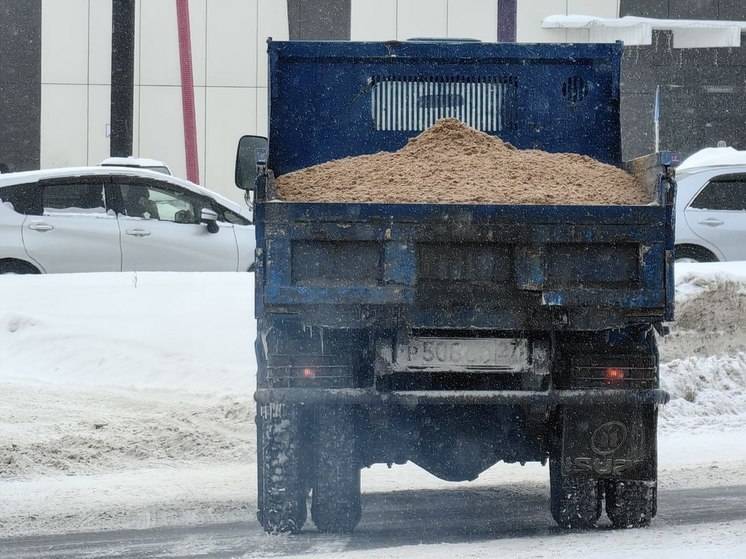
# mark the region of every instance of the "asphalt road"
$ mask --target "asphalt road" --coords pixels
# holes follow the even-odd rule
[[[297,536],[266,536],[256,523],[216,524],[194,527],[117,531],[8,539],[0,539],[0,557],[17,559],[82,558],[131,558],[276,557],[348,550],[384,549],[405,545],[470,542],[508,538],[561,537],[562,532],[554,526],[548,511],[548,497],[545,489],[532,486],[502,487],[470,490],[417,491],[365,494],[362,523],[352,536],[329,536],[316,533],[309,521],[304,532]],[[697,525],[746,519],[746,486],[671,490],[660,492],[658,517],[654,521],[654,527]],[[602,524],[601,529],[610,529]]]

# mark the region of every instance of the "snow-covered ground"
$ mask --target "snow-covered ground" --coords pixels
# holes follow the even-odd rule
[[[222,273],[106,273],[32,276],[2,276],[0,282],[0,382],[32,382],[60,386],[110,386],[143,389],[159,388],[195,392],[247,393],[252,390],[255,371],[253,355],[254,322],[253,317],[253,275]]]
[[[251,396],[255,374],[252,345],[254,336],[252,275],[248,274],[176,274],[142,273],[0,277],[0,536],[147,527],[251,519],[255,511],[254,408]],[[672,401],[661,413],[660,451],[661,489],[746,485],[746,263],[677,266],[678,327],[661,343],[663,386],[672,393]],[[410,465],[393,468],[375,467],[363,473],[365,492],[457,488],[461,485],[443,482]],[[504,486],[545,487],[548,474],[540,465],[496,465],[468,487]],[[430,556],[484,556],[487,543],[447,546]],[[700,528],[686,533],[692,550],[717,549],[694,537]],[[520,547],[520,541],[502,540],[500,552]],[[573,534],[581,546],[590,545],[591,537]],[[648,531],[632,554],[645,551]],[[389,557],[412,557],[404,547]],[[729,528],[722,531],[722,541],[731,541]],[[603,535],[592,544],[603,550]]]

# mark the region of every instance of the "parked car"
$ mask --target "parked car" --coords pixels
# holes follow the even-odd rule
[[[101,166],[112,167],[131,167],[150,170],[169,175],[173,175],[170,167],[163,162],[158,160],[144,158],[126,157],[111,157],[104,160],[100,163]]]
[[[676,205],[676,234],[675,259],[679,262],[702,262],[746,260],[746,152],[728,148],[706,148],[688,158],[676,170],[678,186]]]
[[[253,267],[255,240],[249,210],[211,191],[184,180],[152,171],[134,168],[99,166],[36,171],[0,175],[0,273],[38,273],[128,271],[246,271]]]

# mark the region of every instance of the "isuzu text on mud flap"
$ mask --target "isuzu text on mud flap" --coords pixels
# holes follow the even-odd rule
[[[323,532],[351,532],[361,518],[360,469],[376,463],[413,463],[446,480],[471,480],[497,462],[549,461],[552,517],[563,527],[591,527],[604,508],[615,527],[646,526],[656,513],[656,423],[658,406],[668,398],[659,387],[655,328],[673,317],[672,212],[675,186],[670,155],[662,152],[622,164],[619,117],[620,44],[532,45],[416,41],[411,43],[269,42],[269,139],[245,136],[239,144],[235,179],[254,205],[256,229],[257,406],[258,519],[267,532],[298,532],[305,523],[309,498],[312,521]],[[278,198],[273,177],[334,159],[397,149],[440,117],[453,117],[522,148],[579,153],[628,170],[648,187],[652,203],[634,206],[334,203],[287,202]],[[485,104],[475,95],[455,95],[457,91],[482,92],[491,99]],[[410,92],[427,90],[422,101]]]

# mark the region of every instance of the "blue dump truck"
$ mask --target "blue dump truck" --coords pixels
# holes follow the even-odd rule
[[[351,532],[361,517],[361,469],[376,463],[400,464],[411,461],[444,480],[471,480],[498,462],[549,462],[552,517],[564,528],[595,526],[604,507],[614,527],[646,526],[656,514],[656,424],[658,408],[668,397],[659,387],[656,335],[673,315],[673,209],[675,185],[670,154],[658,153],[625,163],[621,161],[619,103],[621,44],[533,45],[424,41],[382,43],[269,41],[269,138],[242,137],[237,154],[236,183],[252,200],[256,225],[257,413],[258,519],[267,532],[298,532],[305,523],[310,496],[312,520],[321,532]],[[312,203],[283,201],[277,194],[274,177],[342,157],[396,150],[440,117],[453,117],[522,148],[579,153],[626,169],[647,185],[651,202],[646,205],[547,205]]]

